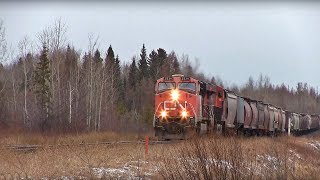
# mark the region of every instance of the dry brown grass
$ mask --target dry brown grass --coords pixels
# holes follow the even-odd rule
[[[128,140],[126,135],[119,135],[112,133],[94,133],[77,136],[53,137],[48,137],[30,140],[26,137],[21,138],[17,141],[17,136],[1,138],[0,142],[6,142],[26,144],[26,142],[36,142],[43,145],[43,148],[32,152],[21,152],[5,149],[1,149],[0,154],[0,176],[13,179],[22,176],[27,176],[33,179],[46,177],[50,179],[57,178],[64,176],[68,177],[92,179],[101,179],[120,178],[124,179],[136,177],[162,179],[319,179],[317,173],[320,169],[320,150],[308,143],[320,142],[320,137],[285,137],[270,138],[266,137],[252,138],[241,138],[213,136],[193,139],[172,144],[167,144],[151,145],[148,156],[143,155],[145,150],[143,144],[138,144],[90,145],[79,146],[78,142],[94,142],[106,140],[116,141],[117,140]],[[63,143],[67,146],[47,146],[52,143],[59,144]],[[128,136],[133,140],[137,140],[137,136]]]
[[[0,138],[0,145],[23,144],[29,144],[42,145],[44,144],[49,145],[63,144],[90,143],[110,141],[120,141],[127,140],[125,141],[143,139],[144,135],[140,137],[136,134],[130,133],[126,133],[104,132],[95,132],[87,133],[75,134],[55,135],[57,134],[46,135],[38,133],[22,132],[18,133],[1,133]]]
[[[119,134],[111,132],[103,132],[99,133],[92,133],[76,135],[46,135],[29,133],[7,134],[6,135],[2,134],[0,141],[2,147],[0,151],[0,180],[2,178],[6,179],[15,176],[38,178],[45,177],[50,177],[48,178],[65,176],[80,177],[88,177],[91,179],[97,175],[94,168],[107,167],[118,168],[124,166],[125,163],[138,161],[143,158],[144,147],[143,145],[133,144],[124,145],[120,144],[106,145],[102,144],[95,144],[96,142],[123,141],[134,141],[141,140],[143,136],[139,137],[135,134]],[[4,148],[8,145],[18,145],[16,144],[29,145],[41,145],[40,149],[32,151],[17,151]],[[86,144],[88,143],[91,145],[78,145],[81,144]]]
[[[187,141],[182,145],[178,145],[174,148],[169,150],[166,155],[162,159],[160,176],[164,179],[320,179],[318,173],[320,169],[320,149],[313,148],[309,143],[316,139],[300,137],[290,137],[285,136],[276,138],[258,137],[254,138],[224,137],[209,137]]]
[[[17,152],[10,150],[2,150],[0,153],[0,162],[1,160],[0,172],[4,174],[17,174],[26,175],[32,178],[39,178],[46,177],[51,178],[64,176],[73,177],[87,177],[91,179],[96,176],[94,169],[102,167],[109,168],[118,168],[124,166],[125,163],[140,160],[138,159],[143,159],[143,145],[94,145],[92,146],[67,146],[55,148],[46,148],[32,152]]]

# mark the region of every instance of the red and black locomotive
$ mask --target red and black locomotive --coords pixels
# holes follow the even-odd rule
[[[187,137],[195,132],[202,133],[211,129],[217,121],[217,119],[221,119],[222,113],[222,108],[224,96],[224,91],[222,87],[200,81],[191,77],[186,77],[182,75],[173,75],[170,77],[164,77],[157,80],[155,91],[156,91],[155,98],[155,105],[154,124],[155,134],[161,139],[179,139]]]

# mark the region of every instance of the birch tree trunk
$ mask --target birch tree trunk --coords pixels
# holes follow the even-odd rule
[[[97,124],[98,128],[98,131],[100,131],[101,125],[101,114],[102,102],[103,96],[104,82],[104,74],[106,73],[102,72],[102,79],[101,83],[100,96],[99,107],[98,122],[98,126]]]
[[[69,83],[69,124],[71,124],[72,120],[72,91],[73,91],[71,86],[71,82],[69,81],[68,85]]]
[[[14,111],[16,111],[17,107],[16,109],[16,98],[15,83],[14,72],[13,69],[11,75],[12,73],[12,82],[13,96],[14,107]]]
[[[88,101],[89,104],[87,110],[87,126],[88,130],[91,130],[92,116],[93,108],[92,110],[93,103],[92,105],[93,97],[93,65],[92,58],[93,52],[96,47],[99,37],[97,37],[93,42],[93,35],[89,35],[88,37],[89,41],[89,48],[88,46],[89,52],[89,84],[88,82],[89,90],[89,96]]]
[[[27,127],[30,128],[30,124],[29,119],[27,107],[27,75],[26,64],[26,60],[23,60],[24,64],[23,62],[24,76],[24,114],[23,112],[24,116],[24,122]]]
[[[58,116],[60,124],[62,123],[61,116],[61,105],[62,107],[61,98],[61,91],[60,76],[60,62],[59,53],[57,52],[57,55],[55,56],[58,56],[57,61],[57,81],[58,85],[57,83],[58,95]],[[59,48],[58,46],[57,50],[58,51],[58,47]]]
[[[27,105],[27,82],[28,84],[27,73],[26,63],[27,57],[27,49],[29,44],[28,41],[28,37],[26,36],[19,42],[18,46],[20,50],[20,55],[22,59],[23,65],[24,83],[24,101],[23,114],[23,118],[24,124],[25,126],[30,128],[29,118],[28,114]]]
[[[77,67],[77,73],[75,85],[76,100],[75,103],[76,101],[76,113],[80,112],[78,111],[79,107],[79,103],[80,97],[79,93],[80,95],[79,90],[78,83],[80,79],[80,68]]]
[[[92,74],[93,76],[92,69],[92,60],[90,56],[90,75],[89,79],[90,77],[89,88],[89,107],[88,122],[88,127],[89,131],[91,127],[92,111],[92,98],[93,92],[92,83],[93,79]]]

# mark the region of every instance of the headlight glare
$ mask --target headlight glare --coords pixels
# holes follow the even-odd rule
[[[188,114],[187,111],[183,110],[181,114],[183,118],[186,118]]]
[[[161,114],[161,115],[164,119],[167,115],[167,112],[166,111],[162,111]]]
[[[171,94],[172,100],[177,101],[179,97],[179,94],[177,90],[172,90]]]

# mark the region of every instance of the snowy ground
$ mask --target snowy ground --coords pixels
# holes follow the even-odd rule
[[[12,154],[23,158],[30,168],[29,162],[36,164],[38,168],[31,168],[39,170],[47,161],[48,170],[42,174],[32,173],[28,173],[28,178],[33,179],[36,177],[44,180],[55,179],[71,180],[76,179],[151,179],[165,177],[167,163],[171,164],[170,168],[178,171],[182,170],[183,161],[188,165],[195,167],[202,163],[197,155],[192,153],[188,157],[181,156],[180,147],[184,152],[186,144],[175,144],[174,146],[164,145],[152,146],[151,153],[147,158],[143,155],[144,146],[117,146],[111,147],[97,146],[86,151],[78,148],[73,150],[77,153],[72,153],[59,149],[54,151],[50,149],[36,152],[37,153],[17,154]],[[298,172],[298,168],[317,165],[317,158],[311,158],[318,156],[320,152],[320,143],[319,138],[309,139],[302,138],[297,140],[290,140],[287,146],[283,146],[283,142],[275,141],[280,144],[279,148],[270,148],[269,143],[275,143],[270,139],[263,139],[263,142],[269,144],[260,147],[248,157],[244,155],[244,160],[239,161],[231,157],[223,157],[206,154],[206,166],[210,168],[222,168],[226,171],[239,173],[245,176],[251,174],[256,177],[263,177],[268,178],[270,173],[281,171],[284,167],[290,172]],[[250,140],[245,139],[242,143],[247,143],[252,146],[260,143],[260,140]],[[90,162],[80,161],[83,158],[87,158],[86,153],[89,153]],[[55,170],[53,165],[60,164],[61,169]],[[162,148],[166,154],[171,153],[171,156],[165,156],[160,148]],[[42,159],[34,160],[35,157],[46,157]],[[51,153],[57,156],[47,158]],[[164,161],[165,157],[169,157],[169,161]],[[0,175],[0,179],[5,176]],[[90,155],[95,156],[92,159]],[[67,159],[72,161],[63,161]]]
[[[312,146],[315,150],[320,151],[320,142],[318,141],[313,141],[309,143],[308,144]]]
[[[131,161],[125,164],[124,166],[116,168],[106,167],[96,167],[92,168],[92,172],[91,177],[75,176],[63,176],[55,178],[56,179],[68,180],[81,179],[126,179],[137,180],[142,178],[145,179],[152,179],[152,176],[156,174],[158,172],[158,168],[156,167],[151,167],[151,169],[148,165],[149,163],[150,162],[141,160],[139,161]],[[45,177],[41,179],[44,180],[48,180],[53,178],[51,178]]]
[[[160,171],[160,167],[149,164],[149,162],[144,160],[137,161],[130,161],[126,163],[122,166],[116,167],[97,167],[91,168],[92,172],[90,177],[84,177],[79,175],[73,176],[62,176],[55,179],[69,180],[80,179],[92,179],[90,178],[99,179],[133,179],[131,180],[140,179],[151,179],[156,176],[157,176]],[[273,169],[277,169],[280,163],[284,163],[281,159],[269,154],[264,154],[260,155],[257,155],[256,158],[261,163],[245,167],[250,170],[255,174],[259,175],[263,175],[264,171],[269,168]],[[296,152],[290,148],[287,161],[288,166],[293,166],[290,168],[294,168],[295,162],[302,159],[300,155]],[[225,166],[229,169],[233,168],[230,162],[219,160],[212,159],[208,160],[208,165],[213,164],[211,163],[221,166]],[[314,141],[316,142],[307,143],[316,149],[320,151],[320,142]],[[189,159],[191,164],[197,164],[197,159],[195,158]],[[53,178],[42,178],[44,180],[51,179]],[[179,161],[179,158],[176,159]]]
[[[153,175],[158,171],[157,167],[148,166],[149,162],[140,160],[141,161],[131,161],[127,163],[122,167],[116,168],[107,168],[103,167],[93,168],[94,175],[98,178],[103,178],[108,177],[106,178],[135,179],[141,179],[142,177],[145,179],[150,179],[152,175]]]

